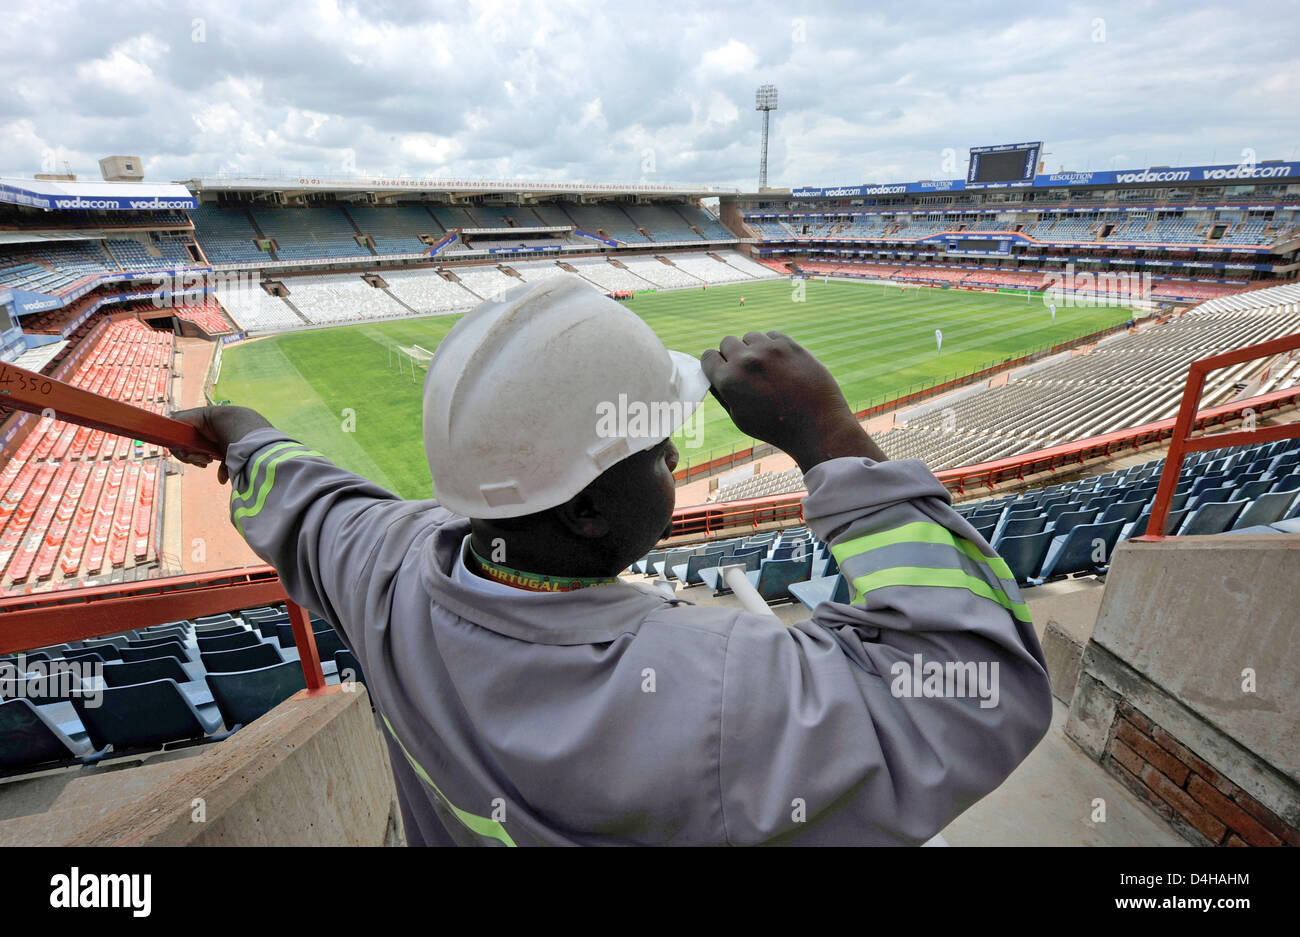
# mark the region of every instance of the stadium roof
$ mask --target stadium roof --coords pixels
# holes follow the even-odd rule
[[[220,174],[186,181],[184,185],[197,194],[204,191],[223,192],[275,191],[290,194],[323,193],[371,193],[382,196],[393,196],[409,192],[466,196],[494,194],[513,194],[531,197],[560,195],[599,196],[635,195],[647,196],[703,197],[739,194],[740,190],[734,187],[692,183],[656,182],[612,183],[512,180],[479,180],[373,176],[369,177],[330,178],[288,174],[245,176]]]
[[[1036,175],[1030,181],[979,185],[978,189],[965,179],[931,180],[839,186],[794,188],[792,195],[796,198],[851,197],[877,195],[919,194],[971,190],[1117,185],[1127,185],[1252,183],[1300,180],[1300,162],[1270,161],[1249,163],[1095,171],[1068,171]]]
[[[88,182],[41,180],[18,178],[0,178],[0,202],[44,209],[142,210],[185,209],[196,207],[195,200],[184,186],[172,183]]]

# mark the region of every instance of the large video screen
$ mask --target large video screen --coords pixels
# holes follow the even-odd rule
[[[975,182],[998,182],[1021,181],[1025,176],[1028,150],[1017,150],[1008,152],[983,154],[978,163]]]
[[[971,147],[966,186],[975,188],[995,186],[1032,185],[1041,148],[1041,142],[984,147]]]

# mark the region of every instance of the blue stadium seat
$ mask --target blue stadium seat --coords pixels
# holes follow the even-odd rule
[[[694,555],[695,549],[689,549],[670,552],[661,560],[653,564],[653,569],[660,579],[672,580],[676,578],[675,568],[688,560],[689,556]]]
[[[1274,492],[1283,491],[1293,491],[1300,490],[1300,472],[1296,472],[1279,478],[1275,481],[1271,490]]]
[[[1204,490],[1193,496],[1192,502],[1189,506],[1195,508],[1203,504],[1214,502],[1226,502],[1235,499],[1235,485],[1225,485]]]
[[[666,555],[668,551],[651,551],[642,559],[631,564],[631,569],[635,572],[645,574],[650,574],[653,570],[653,563],[663,559]]]
[[[848,605],[850,598],[848,584],[842,575],[829,575],[812,579],[808,581],[791,583],[788,587],[790,594],[811,611],[824,602],[831,602]]]
[[[338,651],[346,648],[337,632],[331,626],[313,633],[319,659],[323,661],[331,660]]]
[[[190,660],[188,652],[184,646],[178,642],[174,641],[163,644],[144,648],[125,648],[121,650],[121,661],[132,662],[146,660],[164,656],[172,656],[182,663]]]
[[[302,666],[294,660],[266,667],[234,672],[208,673],[205,678],[226,726],[230,729],[249,724],[306,686]]]
[[[105,661],[122,659],[121,649],[118,645],[109,643],[100,643],[82,642],[82,647],[78,650],[91,652],[98,655]]]
[[[710,549],[703,553],[699,553],[689,556],[685,564],[680,564],[673,569],[675,577],[680,580],[688,587],[702,583],[699,573],[700,569],[712,566],[717,566],[726,553],[726,549]]]
[[[208,627],[196,627],[194,631],[196,638],[211,639],[238,634],[247,630],[242,624],[233,623],[224,625],[216,625]]]
[[[353,680],[365,685],[365,678],[358,660],[350,650],[345,648],[336,652],[333,657],[336,667],[336,672],[341,683]]]
[[[1026,585],[1039,569],[1052,538],[1050,531],[1041,531],[1036,533],[1004,538],[1000,543],[996,551],[1008,565],[1016,582],[1021,585]]]
[[[38,708],[49,704],[70,702],[71,698],[85,689],[77,671],[70,668],[60,668],[58,660],[44,665],[45,669],[42,675],[29,674],[21,675],[14,669],[0,667],[0,698],[24,698],[32,701]]]
[[[1243,499],[1234,501],[1205,503],[1199,506],[1178,532],[1180,536],[1216,534],[1227,530],[1248,502]]]
[[[1098,520],[1099,523],[1106,523],[1117,519],[1132,523],[1141,513],[1149,501],[1145,500],[1130,501],[1115,503],[1106,509]]]
[[[810,578],[812,558],[810,554],[801,559],[770,559],[763,562],[759,570],[746,572],[746,575],[764,600],[770,604],[787,600],[794,600],[787,587],[792,583],[806,581]]]
[[[1047,522],[1046,516],[1035,515],[1005,520],[990,542],[996,551],[1000,542],[1009,537],[1019,537],[1039,533],[1045,529]]]
[[[18,698],[0,702],[0,769],[6,772],[72,763],[94,751],[90,741],[74,740],[60,730],[57,724],[28,699]]]
[[[1242,512],[1232,527],[1233,530],[1260,525],[1268,525],[1282,519],[1288,509],[1297,496],[1295,492],[1276,492],[1260,495],[1247,507]]]
[[[1149,507],[1141,513],[1137,519],[1122,532],[1120,539],[1125,540],[1145,535],[1150,513]],[[1165,536],[1173,535],[1183,522],[1190,510],[1185,508],[1170,511],[1166,521]]]
[[[86,650],[71,650],[64,652],[64,659],[75,661],[94,662],[103,663],[104,659],[103,655],[96,651]]]
[[[737,565],[744,567],[746,572],[759,571],[764,558],[764,551],[760,549],[748,551],[743,554],[738,553],[726,559],[722,565],[730,566]],[[721,576],[721,566],[704,567],[700,571],[701,581],[705,584],[717,595],[729,594],[731,590],[726,587]]]
[[[265,639],[276,639],[278,635],[278,629],[280,625],[289,624],[290,620],[287,613],[281,613],[273,617],[258,617],[253,619],[252,627]]]
[[[1064,536],[1055,537],[1047,551],[1040,573],[1032,582],[1036,585],[1051,579],[1063,577],[1070,574],[1091,571],[1098,571],[1107,567],[1115,544],[1125,523],[1122,519],[1102,524],[1086,524],[1074,527]]]
[[[92,744],[101,750],[111,745],[114,753],[145,748],[155,748],[172,742],[198,740],[217,732],[221,727],[220,715],[195,706],[182,692],[176,681],[168,679],[148,683],[102,689],[101,705],[88,707],[84,698],[75,697],[72,702]]]
[[[1081,512],[1082,505],[1079,501],[1072,499],[1054,503],[1046,509],[1045,514],[1048,521],[1049,525],[1054,524],[1058,518],[1065,514]]]
[[[233,672],[257,669],[278,664],[284,661],[282,654],[273,644],[267,642],[248,647],[225,651],[201,653],[201,657],[205,670],[209,673]]]
[[[205,653],[233,650],[240,648],[253,646],[260,643],[259,635],[252,631],[241,629],[238,633],[212,638],[198,637],[197,642],[200,652]]]
[[[1091,510],[1082,509],[1060,513],[1052,523],[1050,529],[1054,538],[1067,534],[1074,528],[1081,525],[1093,523],[1098,512]]]
[[[125,686],[167,679],[175,680],[179,685],[187,682],[191,679],[177,659],[170,656],[131,662],[108,663],[104,665],[102,673],[105,684],[111,687]]]

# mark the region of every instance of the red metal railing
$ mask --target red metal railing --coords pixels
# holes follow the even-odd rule
[[[0,652],[23,650],[157,624],[271,602],[285,602],[309,693],[324,691],[325,682],[307,612],[287,598],[273,569],[263,566],[248,572],[209,574],[63,592],[39,597],[27,596],[0,600],[0,613],[9,612],[0,631]],[[32,413],[52,411],[56,419],[168,447],[222,456],[190,425],[73,386],[10,364],[0,364],[0,406]]]
[[[1266,342],[1197,360],[1191,363],[1180,407],[1160,481],[1147,525],[1148,533],[1132,539],[1137,541],[1156,542],[1163,540],[1171,503],[1176,491],[1185,453],[1242,445],[1270,442],[1300,436],[1300,422],[1275,426],[1192,437],[1199,415],[1196,411],[1203,391],[1206,377],[1212,371],[1260,358],[1268,357],[1300,348],[1300,332]]]

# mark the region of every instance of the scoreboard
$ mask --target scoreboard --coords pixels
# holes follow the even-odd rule
[[[1042,141],[971,148],[969,166],[964,188],[975,189],[1028,187],[1033,185],[1042,146]]]

